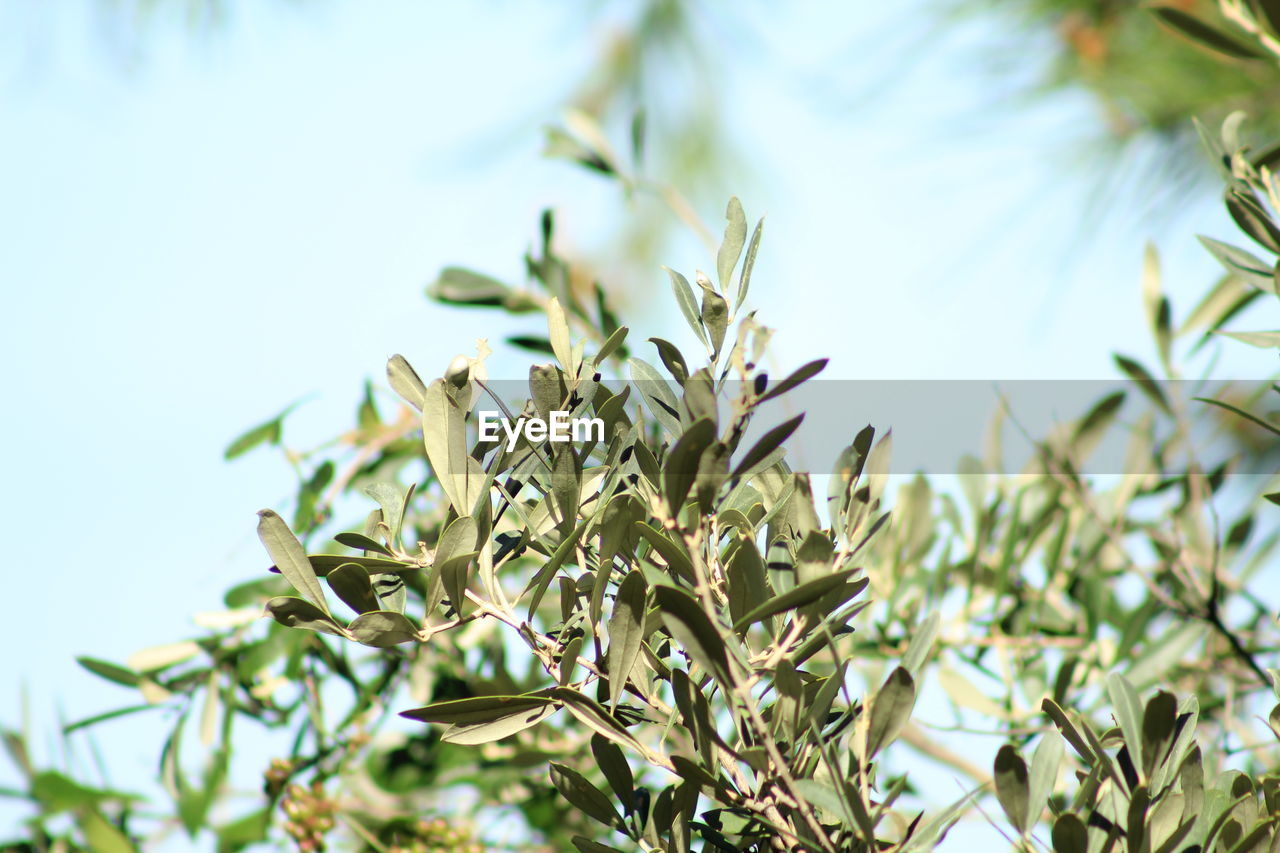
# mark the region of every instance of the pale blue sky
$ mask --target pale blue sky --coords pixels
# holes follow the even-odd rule
[[[613,187],[564,164],[540,159],[540,129],[592,59],[598,43],[578,4],[384,2],[240,3],[223,30],[200,39],[161,21],[145,35],[143,56],[128,68],[95,31],[89,0],[0,0],[0,260],[8,405],[0,433],[9,455],[0,512],[7,524],[10,652],[0,659],[0,683],[10,688],[0,721],[18,721],[17,685],[26,684],[38,731],[53,732],[55,706],[76,718],[132,700],[77,668],[75,653],[122,660],[141,646],[186,635],[191,611],[217,608],[223,589],[263,570],[253,512],[283,503],[294,487],[290,471],[270,452],[223,464],[227,440],[299,397],[312,399],[288,425],[291,439],[324,438],[349,425],[362,378],[381,375],[387,356],[399,351],[431,373],[476,339],[527,326],[428,305],[421,288],[442,265],[459,262],[516,280],[541,207],[559,207],[566,240],[596,245],[625,212]],[[1068,141],[1093,133],[1088,100],[1069,95],[1029,112],[1007,105],[1014,85],[983,73],[978,62],[987,27],[939,28],[930,16],[815,2],[747,12],[755,43],[721,45],[722,102],[750,178],[721,192],[741,195],[749,215],[769,214],[752,296],[788,364],[831,355],[830,376],[855,378],[1089,378],[1110,376],[1112,349],[1148,356],[1137,283],[1143,239],[1158,235],[1176,305],[1184,314],[1214,269],[1190,235],[1234,236],[1211,198],[1160,224],[1121,210],[1093,223]],[[157,754],[145,727],[122,723],[109,751],[127,773],[147,774]],[[647,335],[675,332],[663,272],[654,268]],[[686,239],[666,262],[685,270],[713,263]],[[1245,371],[1272,367],[1235,349],[1230,356]],[[514,370],[521,357],[500,354],[494,365]]]

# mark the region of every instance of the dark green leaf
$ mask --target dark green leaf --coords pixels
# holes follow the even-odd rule
[[[559,763],[551,762],[551,780],[556,789],[577,809],[607,826],[613,827],[620,822],[620,818],[608,797],[575,770]]]
[[[596,733],[616,743],[634,753],[643,753],[643,749],[635,738],[627,730],[624,724],[599,703],[577,691],[566,687],[557,687],[550,690],[549,695],[562,703],[578,721]]]
[[[729,679],[728,662],[724,642],[719,633],[695,600],[688,594],[673,587],[662,585],[653,587],[654,599],[664,622],[673,637],[703,669],[725,682]]]
[[[867,753],[864,760],[868,761],[883,748],[893,742],[906,724],[913,708],[916,694],[915,682],[908,670],[902,667],[896,667],[872,700],[867,741]]]
[[[1005,744],[998,751],[994,765],[994,780],[998,800],[1010,822],[1020,834],[1025,834],[1029,828],[1029,793],[1028,770],[1026,763],[1013,746]]]
[[[474,306],[501,306],[507,298],[510,290],[506,285],[494,278],[469,270],[457,267],[446,267],[441,272],[435,282],[428,286],[427,293],[428,297],[446,304]]]
[[[1195,43],[1232,58],[1241,59],[1260,59],[1269,56],[1264,51],[1236,37],[1206,23],[1179,8],[1170,6],[1156,6],[1151,9],[1160,20]]]
[[[623,853],[616,848],[605,845],[582,836],[574,836],[571,841],[579,853]]]
[[[335,541],[347,547],[363,551],[373,551],[389,557],[393,557],[392,553],[382,544],[360,533],[344,532],[334,536]]]
[[[770,430],[745,454],[734,469],[731,477],[736,479],[748,472],[758,463],[767,458],[785,442],[798,427],[805,417],[803,413]]]
[[[828,363],[829,359],[823,358],[809,362],[797,369],[775,385],[759,398],[760,403],[777,397],[798,386],[822,371]]]
[[[506,342],[511,345],[527,351],[542,355],[554,355],[554,350],[549,340],[545,337],[529,335],[513,335],[506,338]]]
[[[1084,823],[1074,814],[1068,812],[1059,816],[1054,823],[1052,831],[1052,842],[1054,853],[1089,853],[1087,829]]]
[[[592,753],[596,763],[618,799],[624,806],[625,812],[630,813],[634,795],[634,775],[623,751],[616,743],[599,734],[593,734],[591,741]]]
[[[1208,398],[1194,397],[1195,400],[1219,407],[1236,414],[1276,435],[1280,435],[1280,428],[1256,416],[1230,404],[1220,401]]]
[[[754,608],[737,620],[734,625],[734,630],[741,631],[755,623],[777,614],[813,603],[821,599],[830,592],[843,586],[846,580],[861,569],[849,569],[811,580],[769,600]],[[864,577],[850,586],[854,588],[849,596],[855,595],[867,585],[867,581]]]
[[[109,662],[86,656],[77,656],[76,660],[82,667],[100,677],[120,685],[128,687],[136,687],[141,679],[140,675],[127,668]]]
[[[329,573],[326,578],[330,587],[339,598],[358,614],[380,609],[380,602],[375,592],[367,570],[355,563],[346,563]]]
[[[622,326],[613,331],[601,346],[595,357],[594,361],[598,365],[616,352],[618,352],[625,357],[625,350],[623,346],[628,333],[628,327]]]
[[[260,444],[267,443],[274,445],[279,444],[281,439],[283,419],[296,407],[294,403],[274,418],[247,431],[235,439],[226,449],[224,453],[224,460],[231,460],[247,452]]]
[[[691,560],[683,545],[674,542],[661,532],[651,527],[642,520],[636,520],[634,528],[650,545],[665,562],[675,575],[693,584],[694,579]]]
[[[663,468],[663,477],[668,508],[672,518],[678,517],[696,477],[701,456],[715,439],[715,425],[708,419],[701,419],[694,423],[676,442],[669,452]]]
[[[1165,395],[1159,384],[1143,366],[1134,360],[1118,354],[1114,354],[1113,358],[1122,371],[1134,381],[1146,396],[1152,400],[1166,414],[1172,415],[1172,411]]]
[[[675,345],[663,339],[651,336],[648,341],[654,344],[664,365],[677,383],[683,384],[689,375],[687,364],[683,356]]]
[[[62,734],[70,734],[80,729],[87,728],[118,717],[127,716],[141,711],[150,710],[158,706],[149,703],[121,708],[101,713],[73,722],[62,727]]]

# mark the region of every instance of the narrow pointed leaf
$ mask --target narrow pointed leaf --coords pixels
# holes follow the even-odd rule
[[[731,478],[739,478],[752,469],[756,464],[769,457],[774,451],[779,449],[798,427],[805,417],[803,413],[770,430],[745,454],[734,469]]]
[[[769,600],[751,610],[734,623],[734,631],[741,631],[753,624],[775,615],[811,604],[844,585],[847,580],[861,569],[848,569],[812,580],[792,588],[788,591]],[[868,581],[864,578],[856,582],[849,598],[866,587]]]
[[[618,588],[612,614],[608,623],[609,645],[607,655],[609,678],[609,702],[615,710],[622,695],[628,678],[640,654],[643,635],[646,597],[646,587],[643,576],[639,571],[632,571],[624,579]]]
[[[686,278],[677,271],[664,267],[668,272],[678,305],[689,326],[703,343],[707,344],[707,338],[699,317],[699,309],[691,286]]]
[[[727,293],[732,274],[742,251],[746,238],[747,223],[741,203],[737,197],[731,197],[726,208],[726,228],[717,256],[717,272],[721,290]]]
[[[761,239],[764,220],[763,216],[758,222],[754,230],[740,271],[737,297],[735,301],[735,312],[740,310],[746,299],[749,289],[750,281]]]
[[[909,671],[902,667],[896,667],[872,700],[867,741],[867,751],[866,760],[870,760],[883,748],[893,742],[907,722],[914,706],[916,692],[915,683]]]
[[[559,706],[552,704],[532,708],[526,707],[518,711],[484,722],[451,724],[440,736],[442,741],[462,745],[477,745],[496,741],[513,735],[532,727],[559,710]]]
[[[771,388],[758,399],[761,403],[777,397],[797,387],[822,371],[828,363],[829,359],[821,358],[810,362],[798,368]]]
[[[574,769],[552,761],[551,766],[551,779],[554,786],[572,805],[585,814],[606,825],[611,827],[620,822],[620,818],[608,797]]]
[[[259,512],[258,535],[275,565],[295,589],[326,613],[328,613],[327,603],[315,572],[301,544],[281,517],[272,510],[265,509]]]
[[[654,598],[665,625],[675,639],[699,665],[722,681],[728,681],[728,662],[723,639],[696,601],[689,594],[673,587],[663,585],[653,587]]]

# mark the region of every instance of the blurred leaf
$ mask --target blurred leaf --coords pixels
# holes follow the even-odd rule
[[[1259,59],[1266,58],[1267,54],[1259,48],[1254,46],[1202,21],[1179,8],[1171,6],[1154,6],[1151,10],[1161,21],[1196,44],[1206,47],[1228,57],[1238,59]]]
[[[1243,332],[1215,331],[1216,334],[1228,337],[1258,348],[1269,349],[1280,347],[1280,331],[1261,331]]]
[[[126,662],[127,666],[136,672],[143,673],[155,672],[189,660],[202,652],[200,645],[192,641],[182,641],[175,643],[168,643],[143,649],[131,654]]]
[[[471,306],[501,306],[507,298],[510,290],[506,285],[492,277],[466,269],[452,266],[443,269],[436,280],[427,288],[427,294],[431,299],[447,304]]]
[[[1054,853],[1088,853],[1089,848],[1087,830],[1085,824],[1074,814],[1068,812],[1058,816],[1053,825],[1052,832],[1052,842]]]
[[[1238,277],[1245,283],[1260,290],[1270,293],[1277,292],[1272,268],[1252,254],[1244,250],[1201,235],[1199,241],[1223,266],[1228,272]]]
[[[1030,828],[1028,818],[1030,808],[1029,797],[1028,769],[1025,762],[1012,745],[1005,744],[998,751],[994,765],[994,776],[997,798],[1009,821],[1019,833],[1025,835]]]
[[[147,704],[135,705],[99,713],[63,726],[62,734],[70,734],[80,729],[90,727],[115,718],[131,715],[140,711],[149,710],[156,706],[149,703]]]
[[[1165,395],[1159,384],[1143,366],[1134,360],[1118,354],[1114,354],[1113,358],[1122,371],[1132,379],[1143,393],[1150,399],[1167,415],[1172,415],[1172,411]]]
[[[85,656],[79,656],[74,659],[82,667],[100,677],[120,685],[128,687],[136,687],[141,678],[141,676],[129,669],[108,662]]]
[[[758,222],[754,230],[746,252],[739,278],[738,290],[735,302],[735,311],[741,310],[749,291],[750,281],[761,239],[764,220],[763,216]]]
[[[864,759],[868,761],[883,748],[893,742],[906,724],[914,705],[916,693],[915,682],[909,671],[900,666],[895,668],[872,700],[867,738],[867,753]]]
[[[263,443],[277,445],[281,442],[283,420],[299,404],[293,403],[273,418],[250,429],[235,439],[224,451],[224,460],[228,461],[236,458]]]
[[[419,411],[422,411],[426,387],[418,375],[403,356],[396,354],[388,361],[387,370],[388,381],[392,389],[403,399]]]
[[[90,849],[96,853],[136,853],[137,849],[119,829],[113,825],[97,810],[93,809],[81,813],[78,822]]]
[[[1280,435],[1280,428],[1262,419],[1228,403],[1210,398],[1194,397],[1194,400],[1222,408],[1235,414],[1276,435]]]

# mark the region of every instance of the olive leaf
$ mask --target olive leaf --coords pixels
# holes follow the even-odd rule
[[[323,591],[317,579],[317,575],[302,546],[282,518],[271,509],[259,510],[258,535],[275,565],[295,589],[327,615],[328,610]]]

